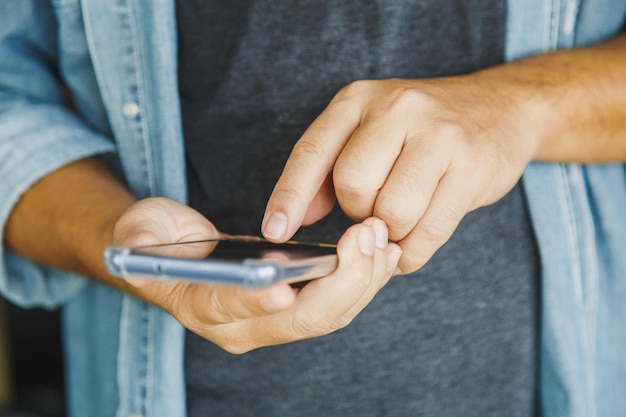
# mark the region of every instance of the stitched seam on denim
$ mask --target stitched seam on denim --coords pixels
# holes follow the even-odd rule
[[[136,93],[135,91],[136,102],[140,109],[139,113],[136,119],[139,123],[144,153],[143,157],[146,165],[146,173],[148,182],[148,188],[150,196],[154,196],[156,188],[154,173],[154,165],[152,159],[152,149],[149,137],[149,125],[147,122],[148,115],[146,110],[145,85],[142,76],[143,67],[141,56],[141,46],[137,29],[138,25],[134,8],[135,0],[127,0],[126,6],[128,30],[131,36],[132,42],[130,45],[134,67],[132,68],[135,79]]]
[[[136,131],[142,126],[133,120],[121,120],[122,116],[118,114],[124,102],[130,97],[135,97],[136,93],[132,90],[137,88],[136,81],[126,85],[127,89],[122,97],[117,97],[109,91],[108,87],[117,88],[108,83],[111,75],[103,72],[104,65],[100,59],[99,46],[93,33],[98,33],[91,20],[98,9],[97,5],[93,11],[91,2],[83,0],[81,6],[83,13],[83,20],[93,66],[98,82],[105,83],[100,92],[107,112],[114,113],[109,115],[112,130],[117,132],[116,142],[121,151],[129,148],[133,152],[137,152],[139,157],[130,168],[130,176],[128,180],[134,191],[144,197],[146,193],[145,185],[147,182],[148,186],[147,194],[151,193],[153,180],[146,158],[146,151],[138,142],[131,140],[137,135]],[[120,24],[119,31],[128,31],[129,20],[128,15],[127,0],[115,0],[106,5],[115,15]],[[124,66],[122,75],[124,82],[131,72],[136,72],[136,68]],[[133,48],[133,44],[126,41],[120,51],[125,55],[119,59],[125,59],[128,47]],[[125,166],[124,158],[120,157]],[[118,137],[121,131],[122,137]],[[138,118],[143,116],[139,113]],[[135,125],[140,127],[136,130]],[[127,40],[128,36],[123,38]]]
[[[584,268],[583,262],[584,254],[583,249],[580,244],[581,235],[576,222],[576,214],[574,202],[575,197],[570,182],[571,179],[566,164],[560,164],[559,168],[564,186],[568,215],[568,223],[571,241],[574,247],[573,253],[574,259],[573,269],[575,273],[575,287],[579,293],[577,294],[578,302],[585,313],[585,318],[582,343],[584,343],[584,350],[583,354],[586,359],[586,364],[593,364],[593,351],[590,346],[593,341],[589,333],[589,329],[587,317],[587,304],[585,294],[585,290],[583,270]],[[551,50],[557,50],[560,31],[560,14],[561,4],[559,0],[555,0],[552,16],[551,25]],[[593,399],[595,389],[585,390],[585,392],[589,406],[587,412],[593,410],[593,414],[588,417],[596,417],[596,408]],[[587,378],[591,372],[593,380],[595,372],[592,365],[590,370],[589,366],[585,366],[585,375]],[[595,384],[591,382],[593,388]]]
[[[574,44],[575,32],[577,22],[580,8],[581,0],[569,0],[566,5],[565,15],[564,20],[563,27],[563,31],[566,36],[570,38],[568,43],[571,47]]]
[[[547,46],[546,50],[556,50],[558,46],[559,25],[560,15],[560,0],[552,0],[552,2],[546,2],[546,6],[550,17],[549,22],[549,29],[547,34],[548,38]]]
[[[134,329],[135,337],[140,337],[140,349],[134,349],[140,355],[138,360],[135,365],[139,367],[136,374],[138,381],[138,387],[140,391],[138,410],[132,410],[140,413],[143,417],[148,417],[147,410],[148,405],[147,400],[148,393],[147,388],[148,360],[149,342],[150,338],[148,333],[149,315],[150,307],[146,304],[133,299],[140,315],[139,327]]]
[[[123,358],[127,360],[131,359],[131,354],[133,360],[125,363],[133,365],[124,367],[122,361],[118,360],[118,373],[126,376],[126,392],[121,391],[124,385],[120,384],[120,398],[126,399],[118,413],[120,417],[126,417],[130,413],[139,413],[146,416],[147,396],[148,353],[150,338],[146,335],[148,318],[147,306],[137,306],[138,312],[133,304],[135,300],[124,294],[124,301],[121,322],[126,322],[124,327],[120,328],[120,338],[124,335],[124,344],[120,343],[120,352],[124,352]],[[125,95],[138,104],[140,111],[135,119],[127,119],[123,122],[129,126],[132,136],[141,135],[141,146],[136,149],[141,150],[142,173],[147,181],[148,191],[152,195],[154,188],[154,182],[149,143],[146,134],[147,129],[144,118],[146,109],[142,109],[142,81],[139,73],[141,68],[138,61],[138,39],[131,0],[117,0],[112,5],[121,22],[124,42],[123,46],[124,58],[124,76],[133,81],[126,85],[127,89]],[[133,338],[138,338],[139,348],[129,341]],[[133,320],[139,321],[140,328],[133,328]],[[141,317],[133,317],[134,313],[139,313]],[[136,348],[131,351],[130,347],[131,343]],[[123,383],[124,379],[120,376],[118,380]],[[122,98],[122,103],[130,100]]]
[[[142,76],[143,67],[141,57],[141,45],[137,31],[137,22],[133,0],[118,0],[118,6],[123,1],[125,4],[125,19],[126,27],[124,28],[130,35],[131,43],[124,43],[128,53],[132,61],[132,65],[127,68],[134,78],[134,86],[136,91],[128,91],[139,107],[139,113],[135,119],[127,121],[137,126],[137,133],[141,138],[143,149],[142,159],[145,164],[145,171],[148,187],[148,192],[150,196],[155,195],[154,165],[152,161],[152,147],[150,146],[149,129],[147,121],[148,114],[146,110],[145,89],[144,82]]]
[[[597,417],[597,407],[595,399],[596,385],[595,348],[597,312],[599,284],[599,270],[595,247],[595,231],[589,204],[580,204],[581,210],[580,216],[581,227],[583,234],[580,241],[582,242],[581,253],[581,257],[584,261],[583,265],[586,293],[584,297],[585,305],[585,316],[586,320],[585,324],[589,337],[585,340],[587,347],[591,389],[587,393],[590,406],[590,417]],[[585,199],[589,198],[586,193],[582,167],[578,165],[573,165],[570,172],[576,179],[576,188],[581,197]]]
[[[595,401],[595,380],[590,382],[588,378],[595,379],[595,370],[593,356],[593,338],[590,332],[589,322],[587,314],[588,308],[588,301],[585,292],[586,285],[583,282],[586,275],[585,261],[587,252],[581,244],[582,239],[586,234],[578,226],[575,205],[576,197],[574,193],[574,188],[583,187],[582,178],[576,178],[573,173],[575,169],[581,170],[579,166],[570,164],[559,164],[559,170],[564,193],[562,195],[567,214],[568,236],[572,248],[573,260],[572,268],[574,273],[573,276],[576,291],[577,302],[585,313],[585,317],[582,342],[584,351],[583,354],[586,359],[586,363],[591,366],[585,366],[584,371],[586,379],[585,384],[591,384],[592,389],[585,391],[588,407],[585,415],[589,417],[597,417]]]
[[[119,13],[125,25],[123,29],[127,32],[129,36],[124,36],[125,57],[131,61],[126,66],[128,71],[127,75],[134,78],[134,83],[130,85],[128,93],[140,108],[139,113],[135,119],[126,121],[133,127],[133,136],[136,134],[141,136],[142,152],[142,160],[144,164],[149,194],[154,195],[154,176],[151,156],[151,149],[147,134],[146,117],[143,82],[141,75],[142,67],[140,61],[140,47],[136,20],[133,0],[117,0],[116,4],[121,8]],[[141,355],[134,367],[139,367],[135,375],[140,393],[140,402],[138,410],[130,410],[134,412],[138,412],[145,416],[150,402],[148,398],[151,394],[148,388],[148,375],[150,368],[149,360],[152,340],[149,332],[150,316],[150,308],[146,305],[139,306],[141,314],[141,327],[133,330],[141,334],[133,336],[141,338],[141,349],[134,354]]]
[[[80,6],[82,11],[83,19],[84,31],[87,42],[89,52],[95,49],[95,41],[92,35],[94,31],[89,18],[90,14],[89,9],[89,2],[82,0]],[[99,70],[102,66],[99,60],[99,54],[89,53],[97,82],[101,79],[99,72]],[[102,98],[103,103],[111,102],[112,100],[107,91],[103,91],[104,89],[100,89],[100,93]]]
[[[145,417],[149,417],[155,415],[153,408],[154,400],[154,390],[155,382],[154,384],[155,366],[155,328],[156,330],[155,321],[155,310],[151,307],[146,307],[147,311],[147,320],[146,327],[147,325],[146,365],[145,383],[146,393],[145,392],[146,401],[145,406],[146,410]]]
[[[128,296],[124,295],[122,301],[122,306],[120,316],[119,340],[116,368],[118,390],[117,388],[118,401],[116,417],[127,417],[130,411],[128,407],[131,402],[131,398],[132,394],[130,385],[131,377],[126,373],[130,372],[130,368],[124,365],[128,362],[130,340],[128,340],[129,330],[128,330],[130,318],[128,311]],[[81,8],[83,12],[83,20],[85,27],[85,34],[90,50],[94,50],[96,45],[95,40],[92,35],[95,32],[90,19],[91,14],[90,9],[90,3],[87,1],[81,1]],[[91,53],[92,64],[97,77],[103,79],[102,74],[98,74],[102,66],[97,53]],[[106,89],[102,89],[101,94],[104,102],[114,102]]]
[[[130,333],[130,327],[129,296],[124,294],[122,301],[119,334],[119,342],[117,362],[117,370],[118,392],[119,401],[117,413],[117,417],[127,417],[130,413],[128,407],[130,402],[127,396],[132,396],[130,383],[132,377],[125,374],[131,371],[131,367],[125,365],[130,362],[128,358],[130,353],[130,344],[128,336]]]
[[[569,246],[573,255],[572,270],[573,275],[572,278],[574,285],[576,300],[579,305],[584,306],[581,264],[580,256],[580,249],[576,238],[578,235],[571,193],[571,189],[569,183],[565,164],[558,164],[558,177],[557,182],[561,184],[559,196],[561,211],[564,216],[566,229],[568,233],[567,238]]]

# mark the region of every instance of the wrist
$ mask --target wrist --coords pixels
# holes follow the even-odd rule
[[[69,238],[68,246],[72,248],[71,252],[75,254],[76,264],[74,268],[76,273],[102,281],[108,282],[111,278],[104,266],[102,258],[106,247],[113,245],[113,233],[116,222],[129,207],[134,203],[134,199],[129,196],[114,197],[116,201],[101,207],[96,207],[85,211],[83,216],[87,221],[70,224],[71,232],[63,234]]]
[[[516,104],[524,140],[530,140],[535,146],[532,156],[534,160],[558,162],[623,162],[626,157],[626,142],[624,138],[626,112],[624,102],[626,87],[623,76],[623,69],[626,62],[626,36],[621,36],[602,43],[586,47],[534,55],[515,62],[485,70],[483,74],[495,81],[493,89],[503,88]],[[506,85],[499,83],[504,80]]]
[[[491,91],[496,97],[494,101],[494,113],[500,114],[505,120],[497,121],[505,126],[503,132],[517,142],[528,161],[544,159],[551,146],[549,139],[560,129],[560,121],[555,111],[558,106],[558,97],[560,93],[555,82],[541,77],[535,64],[523,61],[493,67],[476,73],[483,83],[485,91]]]
[[[5,226],[5,242],[8,248],[26,258],[42,264],[96,278],[104,276],[101,257],[103,248],[111,242],[111,226],[126,208],[133,203],[134,198],[97,158],[87,158],[67,165],[50,174],[31,186],[14,207]]]

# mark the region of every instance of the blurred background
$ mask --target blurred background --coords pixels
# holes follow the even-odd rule
[[[60,323],[60,312],[40,309],[21,309],[0,298],[0,417],[65,417],[65,406]]]

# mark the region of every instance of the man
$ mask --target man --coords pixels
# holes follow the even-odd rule
[[[530,160],[592,162],[624,161],[624,36],[584,49],[540,56],[455,78],[358,82],[340,91],[298,142],[269,201],[263,231],[270,240],[283,241],[304,223],[313,223],[328,213],[335,195],[344,212],[363,223],[350,227],[339,242],[339,271],[296,292],[286,285],[252,293],[235,289],[184,285],[133,285],[107,277],[99,258],[108,244],[138,244],[212,236],[216,229],[202,216],[171,199],[185,202],[185,171],[180,136],[176,78],[173,8],[169,3],[148,11],[142,3],[61,3],[50,5],[6,2],[1,16],[12,16],[3,29],[2,44],[8,67],[2,71],[4,163],[7,176],[5,243],[14,253],[5,254],[5,294],[22,303],[66,303],[70,386],[77,387],[71,405],[76,415],[148,414],[177,415],[182,414],[182,331],[170,316],[135,299],[82,281],[28,262],[23,258],[93,277],[170,313],[187,328],[233,353],[323,335],[346,325],[368,304],[398,266],[406,274],[422,266],[448,238],[466,212],[497,201],[514,186]],[[613,349],[623,336],[612,321],[624,317],[611,292],[623,287],[623,264],[616,251],[624,242],[605,224],[620,221],[613,211],[624,207],[623,166],[549,168],[541,165],[526,170],[529,206],[544,261],[543,407],[545,415],[587,415],[615,409],[621,399],[598,387],[615,386],[616,378],[604,377],[624,365]],[[611,37],[623,26],[624,6],[616,3],[602,7],[574,2],[551,6],[549,17],[534,5],[508,2],[506,23],[508,60],[533,52]],[[107,167],[92,156],[115,150],[118,156]],[[554,328],[562,317],[574,317],[576,330]],[[61,85],[67,86],[76,113],[67,112]],[[562,348],[576,336],[584,341],[577,351]],[[131,193],[110,171],[120,167]],[[573,226],[580,217],[596,223],[581,222],[588,230]],[[92,365],[96,381],[81,366]],[[159,195],[170,199],[134,200]],[[572,246],[561,253],[559,243]],[[599,242],[584,239],[590,232]],[[594,262],[595,250],[604,262]],[[84,398],[101,398],[88,405]],[[103,394],[87,393],[91,386]]]

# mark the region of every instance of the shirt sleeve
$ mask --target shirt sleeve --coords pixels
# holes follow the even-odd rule
[[[0,5],[0,222],[4,226],[13,207],[23,193],[34,183],[51,172],[73,161],[90,156],[114,151],[114,146],[109,139],[89,129],[68,107],[66,99],[67,94],[57,68],[58,54],[56,42],[58,29],[54,13],[48,1],[40,0],[1,0]],[[9,300],[23,306],[40,306],[49,308],[59,305],[77,292],[87,281],[79,277],[33,263],[8,251],[0,245],[0,291]]]

